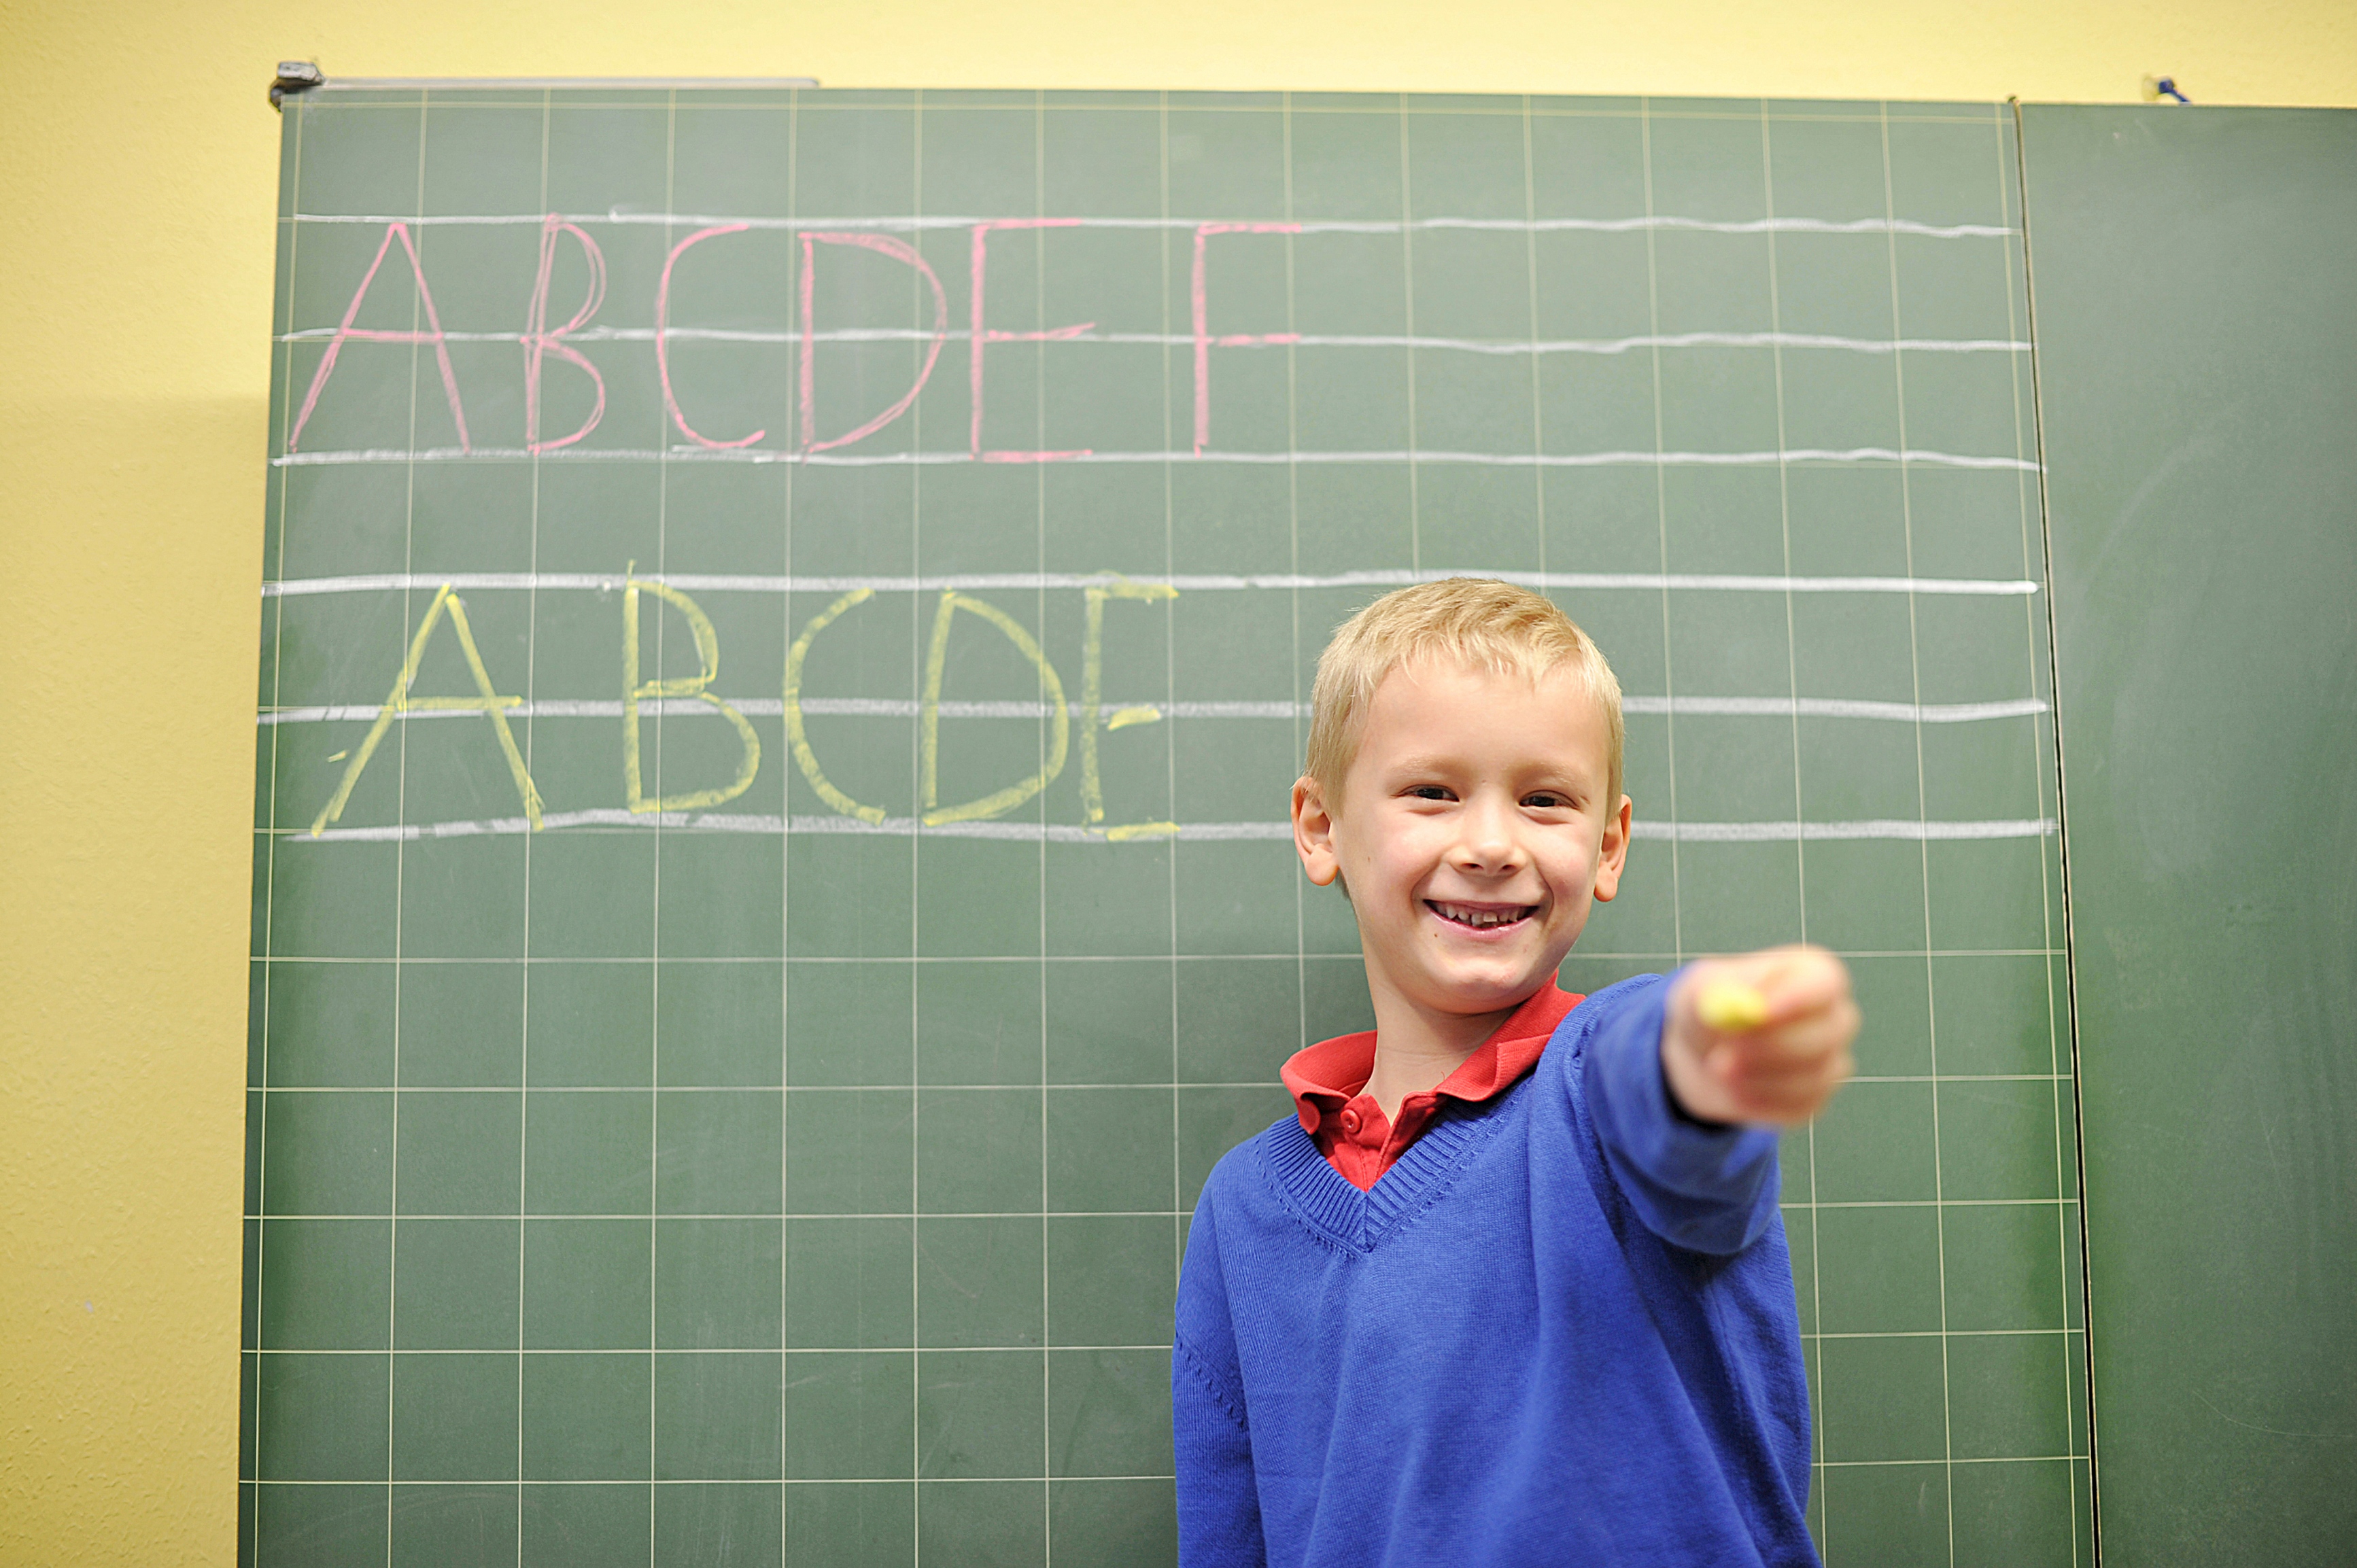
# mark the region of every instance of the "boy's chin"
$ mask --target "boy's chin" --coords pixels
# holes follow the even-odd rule
[[[1427,995],[1438,1010],[1470,1016],[1495,1013],[1514,1008],[1542,989],[1553,975],[1553,967],[1533,968],[1520,965],[1482,973],[1458,973],[1431,977]]]

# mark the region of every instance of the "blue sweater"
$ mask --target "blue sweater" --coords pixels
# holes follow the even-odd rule
[[[1658,1058],[1666,984],[1649,974],[1591,995],[1566,1016],[1531,1074],[1505,1093],[1478,1106],[1454,1102],[1366,1193],[1343,1179],[1291,1116],[1224,1155],[1198,1200],[1178,1289],[1172,1376],[1181,1568],[1562,1564],[1815,1565],[1803,1519],[1809,1479],[1808,1406],[1789,1260],[1778,1212],[1774,1133],[1694,1123],[1670,1102]]]

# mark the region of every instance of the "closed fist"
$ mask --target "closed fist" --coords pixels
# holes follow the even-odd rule
[[[1735,957],[1697,961],[1680,976],[1668,1000],[1662,1045],[1664,1076],[1679,1105],[1691,1116],[1711,1122],[1799,1124],[1815,1116],[1855,1069],[1850,1048],[1861,1022],[1846,966],[1831,953],[1814,946],[1791,946]]]

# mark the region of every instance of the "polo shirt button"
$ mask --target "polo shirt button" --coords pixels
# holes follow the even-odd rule
[[[1355,1136],[1361,1130],[1362,1123],[1360,1114],[1354,1110],[1345,1109],[1341,1114],[1340,1120],[1342,1128],[1346,1134]]]

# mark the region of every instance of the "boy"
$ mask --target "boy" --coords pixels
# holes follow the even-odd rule
[[[1774,1124],[1805,1122],[1848,1074],[1857,1016],[1843,965],[1820,949],[1788,948],[1635,978],[1583,999],[1558,990],[1554,976],[1597,900],[1614,897],[1631,837],[1618,684],[1595,645],[1545,598],[1499,582],[1456,578],[1386,595],[1338,630],[1317,670],[1308,771],[1292,791],[1296,845],[1312,882],[1341,885],[1359,924],[1377,1029],[1305,1048],[1283,1070],[1299,1111],[1228,1154],[1211,1175],[1194,1213],[1178,1292],[1172,1374],[1181,1565],[1815,1564],[1803,1520],[1808,1487],[1808,1409],[1791,1273],[1777,1204]]]

